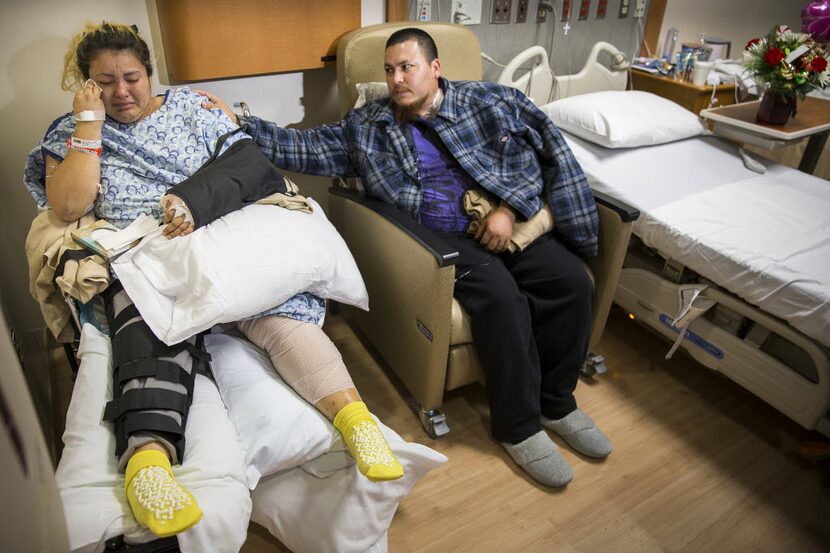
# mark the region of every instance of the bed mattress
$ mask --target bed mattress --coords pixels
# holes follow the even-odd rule
[[[627,149],[608,149],[566,134],[566,139],[584,170],[592,186],[640,209],[641,217],[634,225],[633,232],[667,259],[674,259],[746,301],[783,320],[824,346],[830,347],[830,182],[771,162],[765,162],[768,171],[762,175],[746,169],[735,146],[714,137],[698,137],[656,146]]]

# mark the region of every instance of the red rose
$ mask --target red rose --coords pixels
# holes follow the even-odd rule
[[[826,59],[821,56],[816,56],[811,61],[809,69],[814,72],[820,73],[826,70],[828,63]]]
[[[747,50],[751,47],[760,42],[761,42],[761,38],[753,38],[747,42],[746,47],[745,45],[745,50]]]
[[[764,60],[767,65],[774,66],[779,64],[785,57],[783,52],[781,48],[769,48],[764,54]]]

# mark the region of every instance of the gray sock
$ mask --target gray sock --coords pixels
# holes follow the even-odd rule
[[[561,419],[553,420],[542,416],[541,421],[543,426],[553,431],[562,438],[572,447],[579,452],[587,456],[597,458],[603,458],[609,455],[613,448],[611,442],[597,426],[592,419],[581,410],[577,409]]]
[[[552,487],[563,487],[572,479],[573,475],[571,468],[559,451],[557,446],[544,431],[542,430],[517,444],[501,443],[511,457],[511,458],[535,480],[544,485]]]

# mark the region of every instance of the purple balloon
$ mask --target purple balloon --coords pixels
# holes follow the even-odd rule
[[[801,9],[802,31],[810,34],[817,40],[826,42],[830,40],[830,0],[819,0],[810,2]]]

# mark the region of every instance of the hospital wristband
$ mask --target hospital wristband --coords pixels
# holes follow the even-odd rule
[[[75,121],[78,122],[103,121],[105,118],[105,111],[101,110],[85,110],[73,115]]]
[[[98,156],[102,155],[102,144],[101,140],[88,140],[76,138],[75,136],[71,136],[67,141],[67,145],[70,149],[84,152],[94,154]]]

